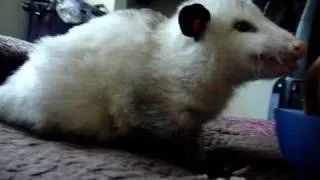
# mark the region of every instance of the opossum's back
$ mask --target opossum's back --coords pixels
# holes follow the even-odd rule
[[[157,26],[159,24],[168,18],[159,13],[149,9],[143,9],[139,10],[135,9],[131,9],[129,10],[120,10],[101,17],[96,18],[81,26],[71,29],[68,35],[68,39],[72,40],[72,42],[90,43],[93,46],[100,46],[106,45],[106,48],[120,48],[120,46],[132,46],[136,43],[139,43],[150,40],[150,36]]]
[[[82,68],[90,68],[90,66],[96,66],[92,68],[100,68],[105,69],[106,67],[110,68],[114,65],[121,65],[122,66],[126,64],[132,66],[142,64],[149,60],[148,56],[152,47],[151,34],[158,24],[167,19],[165,16],[152,10],[144,9],[140,10],[122,10],[100,17],[94,19],[85,24],[73,28],[66,34],[60,36],[43,38],[38,44],[35,49],[35,53],[31,54],[31,56],[43,56],[40,61],[50,61],[51,65],[50,69],[54,69],[53,64],[60,64],[69,68],[72,66],[82,66],[77,68],[77,72]]]
[[[121,82],[127,86],[132,86],[139,76],[144,67],[145,61],[149,61],[149,57],[151,38],[151,34],[156,25],[167,18],[151,10],[142,9],[144,10],[126,10],[115,12],[105,16],[94,19],[85,24],[76,27],[72,29],[66,34],[60,36],[43,38],[35,47],[35,51],[30,54],[30,61],[25,69],[31,69],[37,72],[36,80],[42,82],[41,85],[47,87],[55,83],[55,89],[59,89],[62,91],[66,87],[74,89],[84,89],[92,91],[99,91],[106,86],[109,89],[114,86],[115,80],[120,86]]]

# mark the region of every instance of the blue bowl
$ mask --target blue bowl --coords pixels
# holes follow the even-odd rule
[[[275,121],[276,131],[280,147],[283,157],[287,160],[289,165],[295,169],[295,173],[299,172],[300,176],[298,179],[310,179],[305,177],[310,175],[320,177],[320,117],[304,115],[306,114],[300,110],[285,109],[279,108],[275,110]]]

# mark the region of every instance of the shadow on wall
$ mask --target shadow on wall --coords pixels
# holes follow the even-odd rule
[[[5,35],[16,37],[21,39],[25,39],[27,33],[28,19],[28,14],[23,10],[21,4],[25,1],[23,0],[1,0],[0,3],[0,34]]]

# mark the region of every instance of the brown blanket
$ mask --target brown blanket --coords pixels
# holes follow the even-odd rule
[[[167,159],[160,159],[153,156],[142,155],[125,149],[117,149],[109,147],[100,147],[89,145],[82,145],[56,141],[51,141],[37,138],[8,126],[0,124],[0,179],[15,179],[19,180],[28,179],[119,179],[125,179],[136,180],[141,179],[188,180],[207,179],[204,177],[197,177],[197,174],[192,173],[192,169],[187,170],[169,163],[171,161]],[[285,180],[290,179],[288,170],[285,162],[281,156],[274,130],[274,123],[269,121],[230,117],[218,117],[217,119],[208,123],[204,128],[200,137],[201,141],[201,147],[207,154],[207,158],[205,166],[208,171],[218,167],[230,172],[250,165],[250,169],[242,175],[250,180]],[[20,65],[26,59],[26,55],[32,44],[16,39],[4,36],[0,36],[0,67],[3,74],[11,72]],[[157,149],[157,154],[161,154],[161,150]]]

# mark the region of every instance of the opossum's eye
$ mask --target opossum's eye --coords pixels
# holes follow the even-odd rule
[[[250,23],[250,22],[242,20],[243,21],[238,21],[234,23],[234,29],[235,29],[240,32],[257,32],[258,30],[255,26]]]

